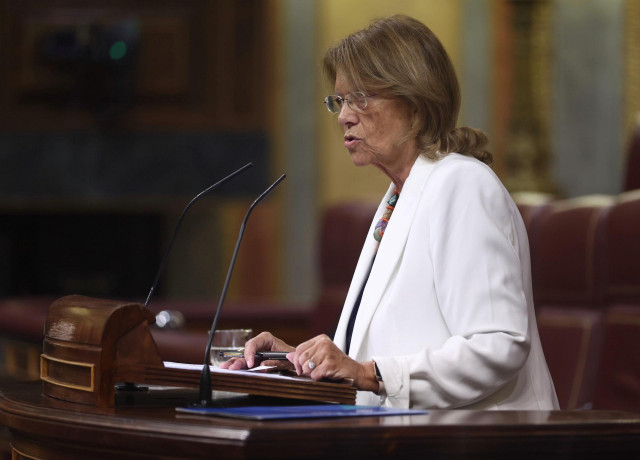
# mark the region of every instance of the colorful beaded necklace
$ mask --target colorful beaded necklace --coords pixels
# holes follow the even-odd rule
[[[390,198],[387,204],[385,211],[383,215],[376,225],[374,229],[373,236],[376,241],[380,242],[383,236],[387,226],[388,222],[395,207],[399,198],[399,191],[396,189],[393,194]]]

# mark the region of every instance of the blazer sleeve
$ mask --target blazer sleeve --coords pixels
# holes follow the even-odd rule
[[[517,246],[515,207],[510,205],[510,198],[498,179],[488,168],[468,161],[439,166],[425,186],[420,212],[427,212],[425,232],[434,272],[434,286],[440,310],[451,335],[438,349],[427,348],[406,356],[376,358],[382,372],[387,405],[440,408],[464,406],[486,398],[512,379],[524,365],[529,353],[528,317],[524,283],[523,269]]]

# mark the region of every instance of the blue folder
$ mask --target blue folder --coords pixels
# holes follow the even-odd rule
[[[356,417],[427,414],[427,410],[408,409],[372,406],[334,405],[301,405],[299,406],[256,406],[225,408],[211,408],[179,407],[175,409],[179,412],[193,414],[228,417],[257,420],[267,420],[313,418]]]

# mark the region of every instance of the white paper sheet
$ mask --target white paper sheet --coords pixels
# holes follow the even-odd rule
[[[212,366],[210,369],[211,373],[220,373],[235,374],[242,373],[267,378],[283,380],[309,380],[305,378],[281,375],[276,373],[256,373],[256,371],[262,371],[274,368],[276,366],[260,366],[247,370],[230,370]],[[203,364],[192,364],[171,362],[165,361],[164,366],[168,368],[202,371]]]

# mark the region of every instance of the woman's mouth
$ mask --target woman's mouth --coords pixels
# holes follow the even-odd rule
[[[347,149],[352,148],[353,148],[360,139],[352,135],[345,135],[344,138],[344,144]]]

